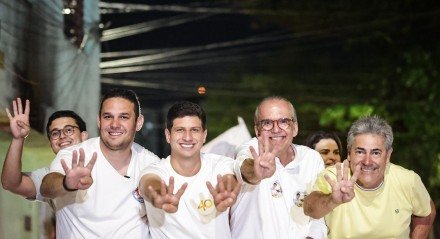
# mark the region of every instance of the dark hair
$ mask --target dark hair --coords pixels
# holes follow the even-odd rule
[[[305,145],[313,149],[315,149],[316,145],[320,140],[325,139],[333,139],[336,143],[340,153],[342,156],[342,146],[341,141],[335,132],[316,131],[307,137]]]
[[[202,122],[202,127],[204,131],[206,128],[206,115],[203,109],[197,104],[187,101],[180,101],[182,102],[178,102],[171,106],[167,113],[166,126],[168,130],[171,130],[173,123],[174,119],[179,118],[181,118],[187,116],[197,116]]]
[[[86,128],[86,124],[82,118],[77,114],[73,111],[69,110],[60,110],[62,111],[57,111],[51,114],[51,115],[48,120],[46,127],[46,132],[49,139],[50,139],[49,132],[50,134],[49,128],[52,122],[56,119],[65,117],[72,118],[74,119],[76,124],[78,125],[80,132],[83,132],[87,130]]]
[[[103,95],[103,96],[101,100],[99,114],[101,114],[102,107],[104,101],[110,98],[122,98],[128,100],[134,104],[134,111],[136,118],[137,119],[141,113],[140,104],[137,96],[135,92],[131,90],[119,88],[114,88],[109,90]]]

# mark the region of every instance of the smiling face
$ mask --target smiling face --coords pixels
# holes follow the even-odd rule
[[[264,132],[269,138],[270,150],[276,145],[280,147],[280,153],[283,154],[288,150],[294,138],[298,132],[298,125],[296,121],[290,121],[287,128],[283,129],[279,127],[278,122],[273,122],[273,128],[270,130],[264,130],[260,124],[255,125],[254,128],[256,135],[260,135]],[[287,102],[283,100],[277,99],[271,99],[265,101],[259,106],[258,117],[258,122],[261,122],[263,120],[269,120],[276,121],[280,119],[292,119],[294,114],[292,106]]]
[[[143,122],[143,118],[141,114],[136,120],[135,111],[135,104],[128,100],[120,97],[113,97],[105,100],[102,104],[102,106],[98,120],[98,126],[100,130],[101,144],[101,148],[104,150],[120,151],[118,150],[129,150],[133,142],[135,134],[142,126]]]
[[[320,153],[326,167],[336,164],[336,163],[341,161],[341,158],[338,146],[335,140],[334,140],[330,138],[323,138],[325,139],[321,139],[317,144],[316,142],[315,150],[319,152]]]
[[[49,127],[49,132],[54,132],[52,131],[61,130],[59,138],[55,139],[49,138],[50,145],[54,153],[57,154],[60,150],[65,148],[79,143],[87,139],[87,132],[81,133],[79,129],[77,124],[73,118],[69,117],[61,117],[53,120]],[[69,136],[64,133],[63,130],[67,126],[74,126],[73,130],[73,134]]]
[[[185,117],[175,118],[173,121],[172,126],[170,130],[166,129],[165,132],[167,142],[171,145],[171,158],[178,160],[200,160],[200,151],[202,147],[206,140],[207,130],[202,128],[202,121],[196,116],[183,116]]]
[[[392,149],[386,150],[385,143],[385,138],[376,134],[367,133],[365,134],[361,134],[354,136],[353,143],[351,146],[348,157],[350,164],[351,170],[354,171],[357,165],[360,165],[360,173],[357,182],[358,185],[366,189],[373,189],[379,186],[383,181],[386,167],[392,153]]]

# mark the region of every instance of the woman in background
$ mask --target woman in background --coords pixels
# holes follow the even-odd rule
[[[341,142],[338,136],[333,132],[318,131],[311,134],[306,140],[305,145],[319,152],[320,153],[326,167],[336,164],[337,162],[341,162],[342,147]]]

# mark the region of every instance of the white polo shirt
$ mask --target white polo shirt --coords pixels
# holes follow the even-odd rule
[[[327,232],[327,228],[323,219],[316,220],[304,215],[303,208],[303,202],[304,198],[310,191],[318,175],[324,168],[323,161],[319,153],[305,146],[291,144],[295,153],[295,159],[284,167],[276,157],[276,171],[272,177],[263,180],[257,185],[244,184],[236,202],[231,209],[231,222],[232,238],[240,238],[267,239],[278,238],[282,239],[287,238],[304,238],[308,236],[314,238],[326,238]],[[234,169],[237,177],[241,178],[240,168],[243,162],[247,158],[253,158],[248,147],[252,145],[258,153],[258,140],[255,138],[239,147]]]

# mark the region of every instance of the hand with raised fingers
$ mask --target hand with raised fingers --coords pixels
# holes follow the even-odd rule
[[[208,189],[213,197],[214,201],[217,211],[222,212],[226,211],[228,208],[234,204],[236,200],[241,187],[241,183],[237,181],[234,175],[229,174],[224,176],[218,175],[217,178],[217,185],[215,189],[210,182],[206,182]]]
[[[265,132],[261,132],[263,133],[258,137],[258,145],[259,153],[257,154],[255,150],[251,145],[250,148],[251,153],[254,160],[254,173],[257,179],[260,180],[271,177],[275,173],[276,167],[275,163],[275,159],[279,151],[278,147],[276,145],[271,151],[270,148],[269,137]]]
[[[168,187],[162,179],[161,184],[160,192],[156,192],[151,185],[147,187],[151,196],[151,201],[154,207],[159,208],[163,210],[168,213],[173,213],[177,212],[179,203],[181,197],[185,191],[188,183],[184,183],[180,188],[175,194],[173,193],[174,189],[174,177],[170,177]]]
[[[354,173],[350,179],[348,178],[350,173],[350,169],[348,160],[344,160],[343,164],[339,163],[336,164],[336,181],[331,179],[328,175],[324,176],[327,181],[332,187],[332,192],[331,196],[334,203],[339,204],[345,203],[350,201],[355,197],[354,189],[354,185],[357,179],[360,172],[360,168],[361,167],[357,166]]]
[[[91,159],[85,167],[85,155],[84,151],[81,147],[79,150],[79,160],[78,157],[78,152],[75,150],[72,155],[72,167],[69,169],[66,163],[62,158],[61,162],[62,166],[65,172],[64,187],[68,190],[74,190],[78,189],[83,190],[88,189],[93,183],[93,179],[91,175],[92,170],[97,158],[97,154],[98,153],[94,152]]]
[[[12,134],[12,135],[15,139],[19,139],[21,138],[23,139],[27,137],[30,131],[29,117],[30,109],[30,103],[28,99],[27,101],[26,99],[24,108],[23,110],[23,105],[21,99],[22,98],[18,98],[12,102],[12,111],[13,109],[12,115],[8,108],[6,108],[6,113],[9,119],[10,123],[10,127]]]

